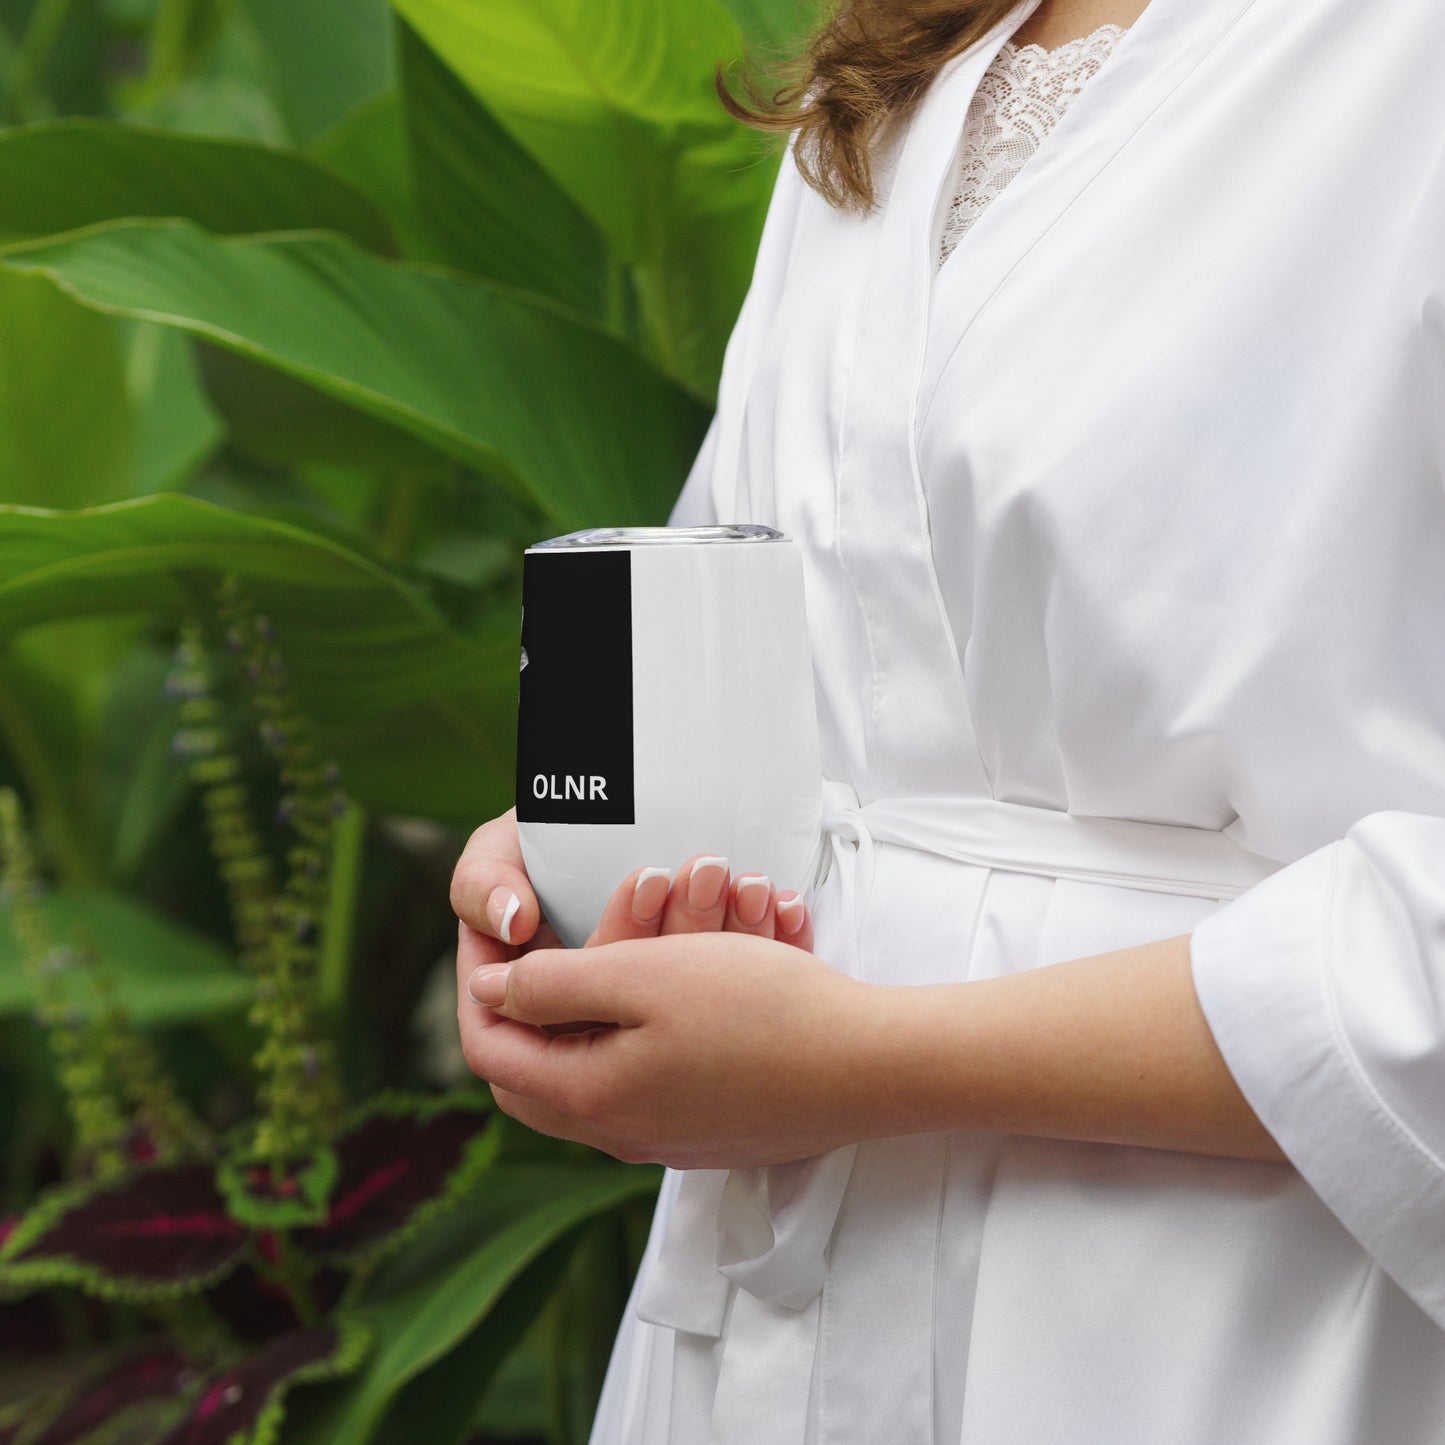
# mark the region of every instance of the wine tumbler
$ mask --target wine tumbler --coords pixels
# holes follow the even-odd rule
[[[604,528],[573,532],[525,550],[517,750],[516,809],[522,856],[542,909],[566,947],[585,945],[611,895],[633,868],[649,865],[677,868],[695,853],[723,855],[736,873],[765,872],[779,889],[804,890],[820,824],[821,769],[800,549],[794,541],[769,526],[741,525]]]

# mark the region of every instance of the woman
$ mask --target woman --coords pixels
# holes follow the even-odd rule
[[[540,925],[508,817],[480,829],[458,868],[459,1014],[466,1057],[509,1113],[537,1128],[671,1166],[593,1440],[856,1445],[1410,1445],[1445,1440],[1445,183],[1445,8],[1425,0],[1157,0],[1141,5],[856,0],[814,49],[808,93],[725,368],[718,416],[671,521],[762,521],[799,539],[805,555],[832,864],[807,916],[761,884],[690,912],[687,887],[705,860],[624,882],[588,951],[519,950]],[[1125,32],[1027,162],[942,259],[966,127],[1009,39],[1058,46],[1112,22]],[[552,1037],[538,1026],[580,1019],[614,1027]]]

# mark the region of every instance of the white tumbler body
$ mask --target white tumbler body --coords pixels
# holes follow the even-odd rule
[[[569,948],[585,944],[612,893],[633,868],[649,865],[677,868],[696,852],[723,855],[736,873],[765,872],[779,889],[806,890],[820,825],[821,768],[800,548],[770,527],[742,526],[594,529],[529,547],[524,560],[523,647],[518,739],[517,814],[522,856],[545,916]]]

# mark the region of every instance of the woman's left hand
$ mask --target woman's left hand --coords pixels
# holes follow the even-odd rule
[[[804,1158],[876,1131],[873,1109],[885,1095],[872,1066],[880,1029],[872,994],[892,994],[856,983],[793,945],[746,934],[707,932],[627,940],[577,950],[539,949],[471,980],[476,1012],[462,1027],[463,1052],[471,1071],[490,1081],[500,1108],[537,1131],[586,1143],[630,1162],[656,1161],[678,1168],[747,1166]],[[583,1031],[553,1031],[581,1021],[596,1025]]]

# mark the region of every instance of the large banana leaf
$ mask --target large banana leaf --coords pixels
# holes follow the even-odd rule
[[[379,810],[430,816],[465,825],[502,812],[513,800],[517,645],[511,618],[499,619],[497,640],[485,644],[455,634],[420,595],[379,565],[331,540],[290,525],[228,511],[187,497],[163,496],[71,513],[0,507],[0,640],[26,627],[61,617],[136,614],[173,618],[205,605],[213,579],[226,570],[240,575],[258,608],[271,619],[300,701],[321,730],[323,743],[342,766],[346,787]]]
[[[669,370],[702,396],[713,395],[725,343],[748,283],[775,167],[750,133],[733,123],[721,109],[714,88],[714,68],[739,56],[743,38],[719,0],[630,0],[625,5],[576,0],[392,0],[395,7],[592,219],[624,260],[637,265],[655,349]]]
[[[386,219],[367,197],[320,164],[299,155],[244,141],[209,139],[97,120],[70,119],[0,132],[0,244],[52,235],[119,218],[184,216],[210,232],[229,234],[315,229],[340,231],[376,251],[394,249]]]
[[[706,412],[630,347],[560,308],[487,282],[377,258],[337,238],[314,236],[224,240],[182,222],[156,221],[104,227],[11,251],[0,260],[5,267],[46,274],[84,303],[109,312],[176,326],[278,369],[422,438],[513,488],[567,528],[658,522],[666,517],[706,426]]]
[[[246,8],[268,50],[287,121],[298,144],[307,144],[359,101],[382,90],[390,81],[390,17],[386,0],[245,0]]]
[[[447,258],[417,214],[400,94],[391,88],[359,104],[314,141],[308,153],[369,197],[385,213],[406,257],[420,261],[444,262]]]
[[[505,282],[554,298],[576,310],[601,319],[606,318],[609,257],[606,243],[590,220],[416,34],[403,24],[400,29],[400,65],[404,113],[417,208],[448,261],[478,275]]]
[[[134,461],[134,429],[116,323],[82,307],[41,277],[0,272],[0,502],[67,507],[111,500],[128,495]]]

